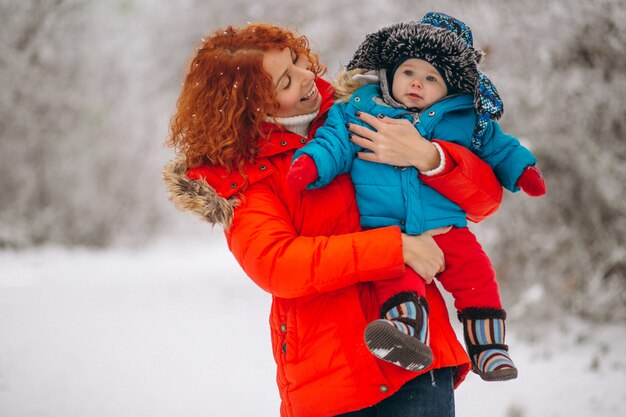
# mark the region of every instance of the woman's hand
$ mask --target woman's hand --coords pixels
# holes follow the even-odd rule
[[[416,236],[402,234],[402,249],[405,263],[410,267],[428,283],[432,282],[435,275],[444,271],[445,267],[444,253],[438,246],[433,238],[434,235],[443,234],[447,233],[452,227],[445,227],[424,232],[423,234]]]
[[[440,165],[440,156],[435,146],[421,135],[408,119],[394,119],[386,117],[378,118],[366,113],[360,112],[356,116],[376,130],[354,124],[349,124],[349,129],[352,134],[351,139],[355,144],[373,152],[359,152],[358,157],[363,160],[397,166],[413,166],[422,171],[432,170]]]

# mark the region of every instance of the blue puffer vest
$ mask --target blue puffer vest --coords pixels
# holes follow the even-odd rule
[[[364,161],[356,158],[356,152],[364,150],[349,141],[346,123],[365,124],[354,116],[359,111],[376,115],[382,114],[390,118],[410,120],[424,138],[450,141],[471,149],[471,139],[477,117],[474,108],[473,97],[469,94],[449,96],[418,113],[389,106],[382,100],[380,86],[375,83],[359,88],[351,97],[348,103],[338,103],[331,108],[325,125],[317,130],[314,140],[296,152],[294,158],[306,153],[313,158],[317,166],[319,178],[307,188],[318,188],[326,185],[339,174],[349,172],[355,185],[362,226],[368,228],[396,225],[409,234],[419,234],[427,230],[450,225],[464,228],[467,224],[465,213],[460,207],[425,184],[419,179],[417,170],[413,167],[398,167]],[[474,152],[492,167],[496,176],[504,187],[512,191],[518,191],[517,180],[525,168],[536,163],[536,158],[513,137],[504,133],[496,122],[491,122],[484,137],[482,147]]]

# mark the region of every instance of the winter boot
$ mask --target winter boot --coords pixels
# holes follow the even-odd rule
[[[480,376],[484,381],[503,381],[517,378],[518,372],[508,353],[508,346],[504,344],[505,336],[505,325],[506,313],[503,309],[491,308],[468,308],[458,313],[459,320],[463,323],[465,341],[472,364],[472,370]]]
[[[373,321],[366,326],[364,337],[366,345],[373,355],[382,360],[390,362],[410,371],[419,371],[431,365],[433,361],[432,352],[428,345],[429,334],[428,329],[428,305],[425,298],[420,296],[413,292],[403,292],[395,295],[385,302],[381,309],[381,319]]]

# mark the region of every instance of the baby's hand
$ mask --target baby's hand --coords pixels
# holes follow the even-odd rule
[[[519,178],[517,182],[517,186],[521,188],[524,192],[530,196],[535,197],[539,197],[545,195],[547,191],[547,189],[544,178],[541,172],[537,167],[533,166],[529,166],[524,170],[522,174]]]
[[[303,154],[293,161],[286,175],[286,180],[288,185],[291,190],[298,193],[302,191],[310,184],[318,178],[318,171],[314,161],[310,156]]]

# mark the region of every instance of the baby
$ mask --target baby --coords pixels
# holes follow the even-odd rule
[[[443,287],[453,295],[458,315],[464,326],[464,336],[474,371],[487,381],[509,380],[517,377],[517,370],[509,355],[505,339],[505,314],[491,262],[467,226],[466,215],[460,207],[423,183],[414,167],[397,167],[365,161],[354,157],[363,150],[351,141],[348,124],[365,124],[356,117],[361,112],[397,119],[409,119],[424,138],[454,142],[470,149],[493,168],[495,174],[504,187],[514,192],[522,189],[531,196],[541,196],[547,191],[541,173],[535,166],[537,158],[514,137],[503,133],[496,121],[503,112],[502,102],[493,84],[477,67],[484,53],[474,48],[471,29],[462,22],[443,13],[428,13],[419,22],[391,25],[367,36],[346,68],[353,77],[341,77],[338,82],[353,79],[375,81],[352,91],[347,102],[340,102],[331,108],[326,124],[318,130],[314,140],[296,152],[287,180],[295,190],[323,187],[339,174],[349,172],[354,183],[363,227],[370,228],[398,225],[404,233],[415,235],[440,227],[452,226],[450,232],[434,237],[445,255],[446,269],[438,277]],[[433,359],[428,343],[428,306],[424,296],[426,283],[413,270],[407,269],[406,275],[400,279],[375,281],[380,304],[381,318],[367,325],[364,338],[369,349],[376,357],[415,371],[431,366]],[[445,169],[445,153],[433,140],[441,156],[442,166],[420,175],[436,175]],[[340,85],[337,91],[349,89],[349,85]]]

